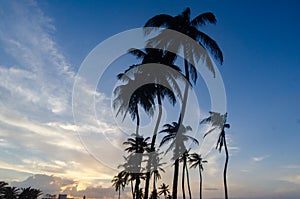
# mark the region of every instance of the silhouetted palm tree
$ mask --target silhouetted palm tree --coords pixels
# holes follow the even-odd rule
[[[173,124],[165,124],[164,127],[165,129],[162,130],[161,133],[167,133],[167,135],[163,137],[162,142],[161,140],[160,146],[161,146],[169,142],[171,142],[170,146],[169,147],[166,151],[166,153],[173,149],[173,160],[175,161],[174,166],[173,187],[176,190],[171,192],[177,197],[177,187],[178,183],[179,167],[179,158],[186,150],[185,144],[184,143],[189,140],[196,144],[199,144],[197,140],[194,138],[188,135],[185,134],[193,129],[189,126],[185,127],[184,125],[181,125],[176,122],[171,123]]]
[[[122,144],[129,146],[124,150],[126,151],[130,153],[131,153],[128,160],[129,164],[133,167],[130,168],[134,169],[134,170],[130,172],[134,173],[135,179],[135,192],[134,192],[137,199],[140,198],[140,187],[139,189],[141,174],[141,165],[143,157],[143,154],[146,150],[146,152],[150,152],[150,147],[149,149],[150,144],[148,143],[149,137],[145,138],[144,138],[141,136],[136,136],[133,138],[128,138],[128,140]]]
[[[124,190],[126,182],[124,178],[124,177],[123,173],[118,173],[118,174],[116,177],[115,175],[112,181],[110,181],[114,184],[111,186],[114,186],[116,191],[118,191],[118,198],[120,199],[120,195],[121,189]]]
[[[42,196],[42,192],[41,190],[29,187],[27,188],[21,188],[21,193],[20,193],[18,198],[21,199],[37,199],[41,194]]]
[[[9,187],[5,187],[5,191],[3,195],[3,198],[6,199],[17,199],[18,197],[19,192],[19,188],[15,187],[13,187],[7,186]]]
[[[169,189],[169,185],[166,185],[164,182],[163,185],[162,183],[158,189],[159,189],[158,195],[162,195],[162,193],[165,197],[165,199],[167,199],[167,197],[170,193]]]
[[[174,17],[166,14],[160,14],[153,17],[146,22],[145,27],[165,27],[169,29],[177,31],[184,34],[188,36],[199,43],[205,49],[210,51],[218,61],[222,64],[223,60],[222,52],[217,44],[213,39],[203,32],[199,30],[199,27],[207,24],[205,23],[209,23],[216,24],[216,19],[213,13],[209,12],[201,14],[197,16],[193,19],[190,18],[190,9],[186,8],[181,14]],[[188,82],[190,79],[190,74],[194,83],[197,78],[197,72],[193,65],[195,58],[197,62],[201,57],[206,56],[207,65],[214,75],[215,73],[214,69],[206,52],[202,51],[197,51],[197,48],[190,43],[186,43],[187,41],[182,39],[174,38],[170,38],[168,32],[162,31],[159,35],[149,40],[149,45],[154,47],[159,45],[172,46],[175,50],[179,50],[183,46],[184,54],[184,59],[185,76]],[[187,94],[189,85],[187,84],[184,94],[182,110],[180,119],[183,120],[186,106]],[[150,33],[147,30],[146,33]]]
[[[218,149],[220,153],[224,145],[225,153],[225,161],[223,174],[224,186],[225,199],[228,199],[227,179],[227,168],[229,159],[229,155],[226,141],[225,134],[225,128],[230,128],[230,126],[227,122],[226,124],[227,117],[227,113],[223,114],[222,114],[215,112],[209,112],[210,114],[211,115],[207,118],[203,119],[200,123],[210,123],[213,128],[208,131],[204,136],[204,137],[216,130],[218,130],[220,131],[216,147],[216,149]]]
[[[5,181],[0,181],[0,199],[2,199],[4,194],[5,194],[6,186],[7,188],[8,183],[4,182]]]
[[[129,52],[137,57],[137,58],[142,59],[141,65],[134,65],[125,71],[126,72],[136,69],[138,70],[133,71],[140,73],[145,77],[144,82],[151,82],[151,85],[147,85],[145,89],[149,92],[155,92],[154,95],[156,96],[158,107],[158,115],[155,127],[153,133],[151,144],[151,152],[155,152],[155,144],[158,130],[161,119],[162,113],[162,101],[166,95],[172,105],[174,105],[176,101],[175,92],[180,99],[182,98],[179,86],[177,84],[176,79],[182,79],[179,67],[175,66],[174,62],[176,55],[170,52],[166,52],[162,50],[151,48],[147,48],[143,51],[138,49],[131,49]],[[149,165],[148,163],[147,168],[145,188],[145,192],[144,197],[147,199],[149,190],[150,174]],[[157,64],[162,64],[167,67],[162,67]],[[153,93],[148,96],[153,96]],[[146,66],[144,64],[150,64]],[[148,161],[151,161],[150,157]]]
[[[166,14],[162,14],[154,16],[146,22],[145,27],[165,27],[182,33],[199,42],[200,45],[211,52],[218,61],[222,64],[223,60],[222,52],[216,42],[211,38],[203,32],[199,31],[198,27],[209,23],[216,24],[216,19],[213,13],[209,13],[211,12],[201,14],[191,20],[190,17],[190,9],[188,8],[181,13],[181,14],[174,17]],[[192,43],[187,43],[186,39],[170,38],[167,31],[162,30],[161,33],[148,41],[148,45],[153,47],[162,46],[166,48],[169,46],[178,51],[183,47],[184,55],[184,59],[185,77],[187,81],[185,86],[183,100],[180,115],[177,123],[181,126],[184,119],[185,112],[188,96],[190,78],[190,74],[194,83],[197,78],[197,72],[194,66],[194,58],[197,61],[204,56],[207,65],[210,71],[215,75],[215,72],[210,58],[205,51],[201,50],[197,50],[200,48],[195,48]],[[177,182],[173,183],[173,198],[177,199]],[[145,32],[147,34],[151,32],[147,28]]]
[[[179,161],[183,163],[182,170],[182,186],[183,198],[185,198],[185,172],[187,176],[187,182],[189,194],[190,199],[192,198],[191,190],[190,187],[189,174],[187,164],[187,160],[189,156],[189,152],[190,150],[191,149],[187,150],[183,153],[179,159]]]
[[[189,159],[189,163],[191,164],[190,168],[194,168],[198,167],[199,171],[200,183],[199,181],[200,186],[199,184],[200,199],[202,199],[202,175],[203,167],[203,163],[207,163],[207,161],[202,159],[201,155],[196,153],[192,153],[194,154],[190,154]]]
[[[155,98],[154,94],[145,89],[145,85],[140,87],[136,89],[136,82],[142,82],[144,77],[140,74],[134,74],[133,79],[125,73],[122,73],[118,75],[119,80],[126,83],[123,85],[121,85],[115,88],[114,91],[115,98],[113,101],[113,108],[117,109],[117,116],[119,113],[123,114],[123,121],[125,118],[128,112],[133,120],[137,119],[136,120],[136,133],[135,131],[136,136],[139,136],[139,129],[140,123],[139,108],[138,110],[139,105],[144,109],[147,114],[153,115],[153,110],[151,109],[155,103],[154,102],[154,98]]]

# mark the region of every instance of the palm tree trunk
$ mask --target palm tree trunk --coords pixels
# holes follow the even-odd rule
[[[175,161],[174,165],[174,169],[173,184],[172,195],[172,199],[177,199],[177,189],[178,183],[179,167],[179,161],[178,157]]]
[[[199,164],[199,168],[200,182],[200,188],[199,186],[200,192],[200,199],[202,199],[202,174],[200,165]]]
[[[183,199],[185,199],[185,188],[184,183],[185,173],[185,169],[186,163],[184,158],[183,163],[183,165],[182,169],[183,167],[182,172],[182,189]]]
[[[133,188],[133,181],[131,179],[131,190],[133,199],[135,198],[135,196]]]
[[[224,142],[224,145],[226,157],[225,159],[225,163],[223,175],[224,181],[224,185],[225,199],[228,199],[228,195],[227,184],[227,168],[229,159],[229,155],[226,142],[225,135],[225,133],[223,138]]]
[[[187,182],[189,194],[189,198],[192,199],[191,188],[190,187],[189,174],[187,165],[186,164],[186,168]]]
[[[118,199],[120,199],[120,187],[119,190],[119,195]]]
[[[184,60],[185,72],[186,73],[185,75],[187,80],[184,91],[184,95],[182,103],[182,105],[179,118],[178,121],[178,125],[181,126],[184,118],[187,102],[188,95],[189,83],[189,77],[188,64],[187,60]],[[173,182],[172,199],[177,199],[177,188],[178,184],[179,166],[179,157],[174,157],[176,158],[175,163]]]
[[[162,112],[162,103],[160,94],[160,90],[158,89],[157,93],[157,97],[159,108],[158,116],[154,130],[151,143],[151,152],[154,152],[155,150],[155,145],[158,129],[161,120]],[[144,199],[148,199],[149,188],[150,180],[150,168],[152,160],[153,162],[152,158],[151,153],[149,159],[148,163],[146,177],[145,188],[145,192]]]
[[[140,120],[139,115],[138,108],[136,108],[136,123],[137,121],[136,128],[136,136],[139,137],[139,132]]]

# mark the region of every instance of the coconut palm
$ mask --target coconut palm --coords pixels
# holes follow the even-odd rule
[[[213,39],[203,32],[199,30],[199,26],[203,26],[207,23],[216,24],[216,19],[213,13],[209,12],[201,14],[197,16],[193,19],[190,18],[190,9],[186,8],[181,14],[174,17],[166,14],[160,14],[153,17],[146,22],[145,27],[164,27],[173,30],[177,31],[186,35],[192,39],[198,42],[205,50],[209,50],[212,55],[222,64],[223,60],[223,56],[221,50],[217,44]],[[193,44],[184,39],[170,38],[169,32],[162,30],[159,35],[149,40],[149,45],[154,47],[159,46],[163,46],[167,49],[169,45],[170,47],[178,51],[182,46],[184,51],[184,59],[185,76],[187,81],[190,81],[190,75],[194,83],[197,79],[197,73],[195,67],[193,66],[194,62],[194,58],[197,61],[204,56],[208,67],[211,72],[215,74],[214,69],[209,57],[206,52],[207,51],[199,50]],[[188,89],[189,85],[187,83],[184,94],[183,102],[180,119],[183,120],[186,106],[187,97]],[[145,34],[150,33],[149,29],[145,29]]]
[[[223,114],[215,112],[209,112],[210,114],[210,116],[204,119],[200,122],[201,124],[206,123],[210,123],[212,127],[204,136],[205,137],[216,130],[220,131],[217,142],[216,149],[218,149],[220,153],[224,145],[225,153],[225,160],[223,174],[224,187],[225,199],[228,199],[227,179],[227,168],[229,159],[229,155],[226,141],[225,132],[225,128],[230,128],[230,126],[227,122],[226,124],[227,117],[227,113]]]
[[[125,181],[123,173],[119,172],[117,176],[114,176],[113,180],[111,182],[114,184],[111,186],[114,186],[116,191],[118,191],[118,198],[120,199],[120,195],[121,189],[124,190],[126,183],[126,179]]]
[[[192,198],[191,190],[190,186],[189,175],[187,164],[187,160],[189,156],[189,152],[190,150],[191,149],[187,150],[183,153],[179,159],[179,161],[183,163],[182,170],[182,188],[183,198],[185,198],[185,173],[187,176],[187,182],[189,194],[190,199]]]
[[[173,124],[166,124],[164,125],[164,129],[159,132],[163,133],[167,133],[167,135],[163,137],[162,142],[161,140],[160,146],[161,146],[169,142],[172,142],[166,151],[166,153],[173,149],[173,160],[175,161],[174,166],[173,187],[176,190],[172,190],[173,194],[173,199],[174,197],[174,193],[177,198],[177,189],[179,170],[179,158],[186,150],[185,144],[184,143],[189,140],[198,145],[199,144],[197,140],[197,139],[194,138],[188,135],[185,134],[193,129],[189,126],[185,127],[184,125],[181,125],[176,122],[171,123]]]
[[[190,154],[190,156],[188,158],[190,164],[190,168],[194,168],[198,167],[199,171],[199,175],[200,179],[199,183],[200,185],[199,184],[200,199],[202,199],[202,175],[203,167],[203,163],[207,163],[207,161],[202,159],[201,155],[196,153],[192,153],[194,154]]]
[[[158,130],[161,119],[162,113],[162,101],[166,95],[172,105],[174,105],[176,101],[175,93],[182,100],[180,89],[177,84],[176,80],[182,78],[180,74],[180,69],[174,65],[174,61],[176,56],[175,54],[170,52],[166,52],[162,50],[151,48],[147,48],[143,51],[138,49],[131,49],[129,52],[137,57],[137,58],[142,59],[141,65],[135,65],[126,70],[125,72],[133,71],[136,73],[140,73],[145,77],[144,82],[150,82],[154,84],[147,85],[147,92],[154,92],[157,100],[158,108],[158,115],[153,133],[151,144],[151,152],[155,152],[155,144]],[[149,168],[150,166],[148,163],[147,168],[145,188],[145,192],[144,197],[147,199],[148,197],[150,177],[150,172]],[[162,67],[157,64],[162,64],[167,67]],[[150,64],[146,66],[144,64]],[[148,160],[151,161],[151,159]]]
[[[139,104],[143,108],[148,115],[153,116],[153,110],[151,109],[155,103],[154,102],[154,92],[147,92],[149,88],[145,89],[145,85],[136,89],[136,82],[142,82],[144,77],[140,74],[134,74],[133,79],[125,73],[118,74],[118,79],[125,83],[125,84],[119,86],[114,89],[115,98],[113,101],[113,108],[118,110],[117,111],[116,115],[123,114],[123,121],[129,112],[132,120],[136,120],[136,133],[135,131],[136,136],[139,136],[140,117],[139,114]]]
[[[149,137],[145,138],[144,138],[141,136],[136,136],[133,138],[128,138],[128,140],[122,144],[129,146],[124,150],[126,151],[130,153],[131,153],[128,160],[129,160],[129,164],[134,170],[129,172],[135,173],[134,174],[135,178],[135,192],[134,192],[137,199],[141,197],[140,194],[140,188],[139,188],[141,176],[141,165],[144,151],[149,152],[150,152],[150,150],[148,140],[150,139]]]
[[[3,198],[6,199],[17,199],[18,197],[19,192],[19,188],[15,187],[13,187],[7,186],[9,187],[5,187],[5,191],[3,195]]]
[[[21,193],[19,195],[18,199],[37,199],[41,194],[42,196],[42,192],[41,190],[29,187],[27,188],[21,188]]]
[[[158,195],[162,195],[162,193],[165,197],[165,199],[167,199],[167,197],[170,193],[169,189],[169,185],[166,185],[164,182],[163,185],[162,183],[158,189],[159,189]]]
[[[3,196],[5,193],[6,188],[8,184],[9,183],[3,182],[5,181],[0,181],[0,198],[3,198]]]

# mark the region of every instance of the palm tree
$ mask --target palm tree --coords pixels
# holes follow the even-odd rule
[[[116,115],[118,116],[119,113],[123,114],[123,121],[128,114],[128,111],[133,121],[136,119],[136,133],[135,131],[136,136],[139,136],[139,129],[140,123],[139,110],[138,108],[140,104],[145,111],[145,112],[151,116],[153,115],[153,110],[151,109],[155,103],[154,102],[154,94],[145,89],[147,85],[140,87],[136,89],[136,82],[142,82],[144,77],[140,74],[134,74],[134,80],[125,73],[122,73],[118,75],[119,80],[126,83],[125,85],[120,85],[114,89],[114,95],[117,97],[113,101],[113,108],[118,109]]]
[[[42,192],[41,190],[29,187],[27,188],[21,188],[21,193],[19,195],[18,199],[37,199],[41,194],[42,196]]]
[[[190,187],[189,174],[187,164],[187,160],[189,156],[189,152],[190,150],[191,149],[187,150],[183,153],[179,159],[180,162],[183,162],[182,171],[182,186],[183,198],[185,198],[185,186],[184,188],[185,182],[185,172],[187,175],[187,182],[189,194],[190,199],[192,198],[191,190]]]
[[[131,153],[129,157],[129,162],[132,167],[134,170],[130,172],[134,173],[135,179],[135,195],[137,199],[140,198],[140,187],[139,189],[141,174],[141,166],[143,155],[143,154],[145,151],[150,152],[150,150],[148,140],[150,139],[149,137],[145,138],[144,138],[141,136],[136,136],[133,138],[128,138],[128,140],[122,144],[129,146],[124,150],[126,151],[130,153]]]
[[[5,188],[5,191],[3,197],[5,199],[17,199],[18,197],[19,192],[19,188],[15,187],[9,187],[9,186]]]
[[[186,150],[185,144],[184,143],[189,140],[198,145],[198,141],[194,138],[188,135],[185,134],[193,129],[189,126],[185,127],[184,125],[181,125],[176,122],[171,123],[173,124],[165,124],[164,127],[165,129],[162,130],[161,133],[167,133],[167,134],[162,140],[160,144],[160,146],[161,146],[169,142],[171,142],[170,146],[169,147],[166,151],[166,153],[173,149],[173,160],[175,160],[174,166],[173,187],[173,191],[172,189],[173,195],[171,196],[177,198],[177,187],[178,183],[179,167],[179,158]]]
[[[216,24],[216,19],[213,13],[209,12],[201,14],[197,16],[193,19],[190,18],[190,9],[186,8],[181,14],[174,17],[166,14],[160,14],[153,17],[146,22],[145,27],[165,27],[169,29],[177,31],[186,35],[192,39],[198,42],[205,50],[209,50],[216,59],[222,64],[223,60],[222,52],[216,42],[206,34],[198,29],[198,27],[205,25],[208,23]],[[197,78],[197,74],[196,70],[193,66],[194,58],[198,61],[201,57],[206,56],[207,65],[213,74],[216,74],[208,56],[205,51],[199,51],[193,44],[189,43],[185,40],[181,40],[177,38],[169,38],[169,32],[163,30],[159,35],[149,40],[149,46],[155,46],[164,45],[165,47],[170,46],[178,51],[182,46],[184,50],[184,59],[185,76],[187,81],[190,82],[190,74],[193,81],[196,82]],[[180,119],[178,123],[181,123],[181,119],[183,122],[186,106],[187,96],[189,84],[187,83],[185,88],[183,102]],[[150,33],[148,28],[146,30],[146,34]]]
[[[167,199],[167,197],[170,193],[169,189],[169,185],[166,185],[164,182],[163,185],[162,183],[158,189],[160,190],[158,193],[158,195],[162,195],[162,193],[165,197],[165,199]]]
[[[128,184],[130,182],[131,187],[131,191],[133,198],[134,199],[134,195],[133,182],[135,179],[135,174],[132,172],[136,169],[132,168],[136,166],[132,164],[131,164],[130,160],[130,156],[128,157],[124,157],[125,161],[125,163],[121,165],[118,166],[118,168],[122,167],[125,169],[118,173],[123,177],[123,178],[126,184]]]
[[[204,119],[200,122],[201,124],[206,123],[210,123],[213,128],[208,131],[204,136],[205,137],[209,134],[216,130],[218,130],[220,131],[216,147],[216,149],[218,149],[220,153],[224,145],[225,153],[225,162],[224,166],[223,175],[225,199],[228,199],[227,179],[227,168],[229,159],[229,155],[226,141],[225,134],[225,128],[230,128],[230,126],[227,122],[226,124],[227,117],[227,113],[223,114],[215,112],[209,112],[210,114],[210,116]]]
[[[120,199],[120,193],[121,189],[124,190],[126,182],[124,178],[123,172],[122,174],[120,171],[116,177],[115,175],[112,181],[113,185],[111,186],[114,186],[116,191],[118,191],[119,196],[117,197]]]
[[[203,163],[207,163],[207,161],[202,159],[201,155],[196,153],[192,153],[194,154],[190,154],[189,159],[189,163],[191,164],[190,168],[194,168],[198,167],[199,171],[200,183],[199,182],[200,186],[199,188],[200,194],[200,199],[202,199],[202,175],[203,167]]]
[[[198,27],[209,23],[216,24],[216,19],[213,13],[209,13],[211,12],[201,14],[191,20],[190,17],[190,9],[186,8],[181,14],[174,17],[166,14],[162,14],[154,16],[146,22],[145,27],[165,27],[179,32],[184,34],[197,41],[203,47],[211,52],[218,61],[222,64],[223,60],[222,52],[216,42],[206,34],[198,30]],[[193,66],[194,58],[198,61],[201,57],[205,56],[206,62],[209,69],[214,75],[215,73],[214,68],[206,51],[200,50],[185,40],[181,40],[177,38],[170,38],[168,31],[161,30],[161,33],[148,41],[148,45],[154,47],[162,45],[166,48],[170,46],[178,51],[183,47],[184,53],[184,62],[185,74],[186,82],[184,92],[183,101],[180,114],[178,121],[178,125],[182,125],[184,118],[188,95],[190,78],[190,74],[193,81],[196,82],[197,76],[196,70]],[[177,184],[174,180],[173,187],[173,198],[177,199]],[[150,33],[149,29],[145,29],[145,33],[148,34]]]
[[[179,74],[180,69],[174,65],[174,61],[176,56],[175,54],[170,52],[166,52],[162,50],[151,48],[147,48],[143,51],[138,49],[131,49],[129,52],[137,57],[137,58],[142,59],[141,65],[135,65],[126,70],[125,73],[133,69],[138,68],[138,72],[142,74],[146,78],[143,82],[152,82],[155,84],[148,85],[146,90],[149,92],[153,92],[157,99],[158,109],[158,115],[155,127],[153,133],[151,144],[151,152],[155,152],[155,144],[159,125],[161,120],[162,112],[162,101],[166,95],[173,106],[176,102],[176,98],[173,91],[174,91],[180,99],[182,99],[179,86],[177,84],[176,79],[180,79],[181,77]],[[149,190],[150,174],[149,165],[148,163],[147,168],[145,188],[145,199],[147,199]],[[162,64],[171,67],[158,67]],[[139,67],[145,64],[150,64],[146,67]],[[155,87],[154,89],[149,88],[151,85]],[[150,158],[149,161],[153,161]],[[151,64],[152,63],[157,63],[155,64]],[[153,96],[153,94],[150,95]]]
[[[3,182],[5,181],[0,181],[0,198],[3,198],[4,193],[5,195],[6,188],[8,184],[9,183]]]

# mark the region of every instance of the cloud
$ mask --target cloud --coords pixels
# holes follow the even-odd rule
[[[260,162],[270,157],[270,155],[266,155],[262,156],[252,157],[253,162]]]
[[[40,189],[45,194],[54,194],[59,195],[57,194],[63,193],[68,194],[69,198],[70,196],[74,197],[81,198],[85,195],[88,198],[114,198],[115,192],[113,188],[112,187],[106,188],[105,188],[101,186],[89,186],[83,189],[80,188],[80,182],[78,182],[68,178],[64,178],[53,176],[46,175],[42,174],[38,174],[31,176],[24,180],[25,181],[17,182],[12,182],[11,185],[13,186],[26,188],[25,187],[31,186],[34,188]]]
[[[95,180],[104,179],[111,179],[112,169],[93,159],[84,147],[74,129],[76,129],[91,140],[95,146],[94,150],[101,154],[101,149],[109,150],[107,139],[103,136],[103,132],[107,132],[111,135],[118,135],[118,131],[112,124],[105,122],[109,120],[106,114],[102,117],[108,120],[100,122],[101,118],[92,118],[84,108],[81,109],[82,113],[88,116],[85,125],[81,126],[74,124],[72,112],[72,91],[75,73],[57,44],[54,37],[55,27],[52,23],[52,19],[44,15],[44,14],[35,1],[20,2],[16,1],[0,1],[0,41],[1,47],[0,80],[0,145],[2,153],[0,155],[0,172],[8,171],[13,177],[20,173],[26,175],[41,173],[50,175],[54,174],[60,177],[71,177],[75,180],[82,180],[82,188]],[[85,87],[86,96],[99,96],[97,100],[102,111],[110,111],[106,106],[107,98],[99,93]],[[6,180],[11,180],[7,174]],[[104,154],[109,154],[106,150]]]

